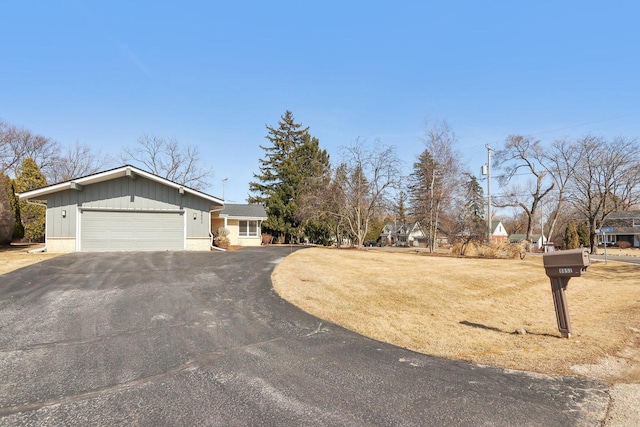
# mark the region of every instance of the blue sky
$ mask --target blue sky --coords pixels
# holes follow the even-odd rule
[[[177,138],[180,142],[198,146],[205,161],[213,165],[216,175],[208,192],[221,197],[221,179],[227,178],[226,199],[243,203],[265,143],[266,125],[275,125],[286,108],[313,133],[335,160],[339,148],[361,137],[396,146],[408,169],[424,147],[420,141],[426,118],[448,121],[459,138],[459,148],[470,169],[477,173],[486,156],[485,143],[497,146],[511,133],[534,135],[544,141],[593,133],[606,136],[622,135],[632,137],[640,136],[640,27],[637,23],[640,7],[634,2],[543,1],[537,2],[381,2],[377,1],[161,2],[0,1],[3,22],[0,28],[0,118],[70,145],[78,140],[113,156],[144,133]]]

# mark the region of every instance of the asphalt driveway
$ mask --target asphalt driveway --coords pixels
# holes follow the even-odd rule
[[[0,276],[0,425],[292,425],[358,426],[363,425],[545,425],[597,425],[604,418],[609,399],[605,384],[573,377],[552,378],[471,365],[422,355],[371,340],[322,322],[281,300],[271,289],[270,274],[277,262],[289,253],[289,248],[250,248],[228,253],[189,253],[185,252],[70,254]]]

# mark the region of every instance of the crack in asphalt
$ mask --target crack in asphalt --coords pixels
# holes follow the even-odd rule
[[[74,346],[79,345],[89,344],[113,338],[136,335],[136,334],[159,330],[178,328],[188,326],[194,326],[197,322],[186,323],[188,322],[177,322],[179,323],[166,324],[159,326],[126,331],[122,331],[118,333],[112,334],[100,335],[93,338],[82,340],[66,340],[50,342],[40,343],[30,345],[11,348],[11,347],[0,348],[0,353],[7,353],[19,351],[27,351],[39,349]]]

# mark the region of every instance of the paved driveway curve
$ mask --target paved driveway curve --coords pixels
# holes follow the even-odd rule
[[[425,356],[364,338],[334,325],[323,323],[280,299],[271,288],[270,273],[289,248],[252,248],[230,253],[188,253],[184,252],[71,254],[0,276],[0,425],[324,425],[328,426],[391,425],[597,425],[604,417],[609,397],[604,384],[584,379],[534,376]]]

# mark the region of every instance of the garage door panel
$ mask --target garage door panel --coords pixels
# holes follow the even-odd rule
[[[183,213],[176,212],[122,211],[81,211],[81,251],[142,251],[165,250],[184,250],[184,218]]]

